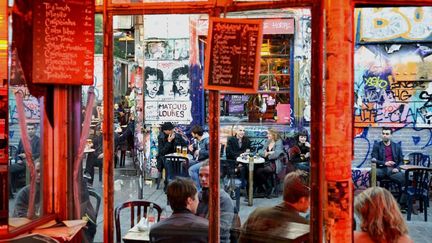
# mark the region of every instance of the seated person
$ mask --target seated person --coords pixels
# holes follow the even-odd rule
[[[267,137],[268,139],[266,144],[263,148],[258,154],[265,159],[265,163],[262,165],[257,165],[257,169],[255,171],[256,184],[258,188],[262,189],[265,193],[266,197],[270,197],[273,190],[272,179],[274,174],[276,170],[276,162],[284,152],[283,147],[283,143],[279,133],[275,130],[271,128],[268,129]]]
[[[227,139],[226,152],[226,156],[227,160],[236,161],[237,157],[238,157],[247,150],[251,148],[251,143],[249,139],[245,134],[245,129],[244,127],[239,125],[239,126],[235,127],[235,134]],[[239,171],[241,180],[241,189],[245,189],[246,187],[246,182],[247,168],[240,163],[237,163],[237,171]]]
[[[224,243],[225,242],[230,243],[230,229],[232,225],[233,221],[234,213],[234,206],[232,201],[229,195],[222,189],[220,191],[220,242]],[[199,171],[199,181],[201,185],[202,189],[199,195],[199,202],[196,215],[203,217],[208,219],[209,213],[209,198],[210,194],[209,187],[209,171],[210,169],[209,164],[207,159],[203,163]]]
[[[371,156],[373,162],[377,163],[377,172],[376,174],[378,182],[383,179],[389,179],[398,186],[399,192],[399,197],[401,193],[403,185],[405,184],[405,180],[404,173],[400,171],[399,166],[403,164],[403,155],[401,146],[391,140],[392,136],[392,129],[383,126],[382,131],[382,141],[374,143]],[[405,197],[402,197],[400,203],[405,205]]]
[[[94,167],[97,166],[101,169],[101,167],[103,163],[103,145],[102,126],[102,122],[101,125],[97,126],[95,129],[95,134],[92,140],[94,152],[88,154],[85,167],[84,176],[88,181],[91,186],[93,184],[94,176]]]
[[[13,213],[13,217],[28,217],[29,198],[30,194],[30,185],[27,185],[21,189],[17,194]],[[39,158],[34,161],[36,174],[36,180],[34,205],[36,213],[36,215],[30,215],[30,219],[36,216],[39,216],[40,202],[40,163]]]
[[[16,153],[15,159],[15,163],[11,164],[9,167],[9,174],[10,172],[9,179],[10,194],[13,198],[12,192],[16,189],[16,179],[21,175],[25,174],[26,168],[26,157],[23,145],[22,140],[20,140]],[[39,158],[40,152],[40,138],[36,134],[36,128],[35,124],[27,124],[27,135],[28,135],[31,148],[32,158],[34,159]]]
[[[195,215],[197,211],[197,207],[199,202],[197,190],[192,180],[181,178],[177,178],[169,183],[167,189],[167,199],[171,208],[173,209],[173,214],[169,217],[153,225],[150,229],[150,242],[157,243],[174,243],[183,242],[208,243],[208,220],[204,218]]]
[[[157,163],[157,167],[161,175],[164,167],[167,171],[166,172],[167,175],[170,174],[169,167],[166,166],[165,161],[165,155],[170,154],[176,152],[176,146],[185,147],[188,145],[188,141],[186,140],[179,134],[174,131],[174,125],[170,122],[164,122],[161,127],[161,131],[158,137],[158,146]],[[167,184],[167,180],[168,176],[166,176],[165,185],[165,189]]]
[[[255,209],[243,225],[240,237],[240,242],[258,242],[263,243],[292,242],[285,238],[290,222],[305,224],[309,224],[308,220],[301,216],[299,213],[305,213],[308,211],[310,202],[310,192],[304,172],[299,171],[295,171],[285,175],[283,186],[283,202],[272,207],[262,208]]]
[[[295,165],[297,169],[303,170],[309,172],[310,168],[310,144],[307,140],[307,133],[303,131],[298,133],[297,143],[294,147],[290,149],[290,151],[294,151],[290,154],[290,159]]]
[[[201,188],[198,177],[199,171],[203,161],[209,158],[209,137],[208,133],[204,133],[204,131],[201,126],[195,125],[191,130],[192,137],[194,138],[194,143],[188,146],[189,152],[193,155],[193,159],[189,161],[189,166],[188,173],[189,175],[195,183],[199,192]]]

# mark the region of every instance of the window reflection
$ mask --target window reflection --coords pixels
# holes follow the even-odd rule
[[[11,86],[9,98],[9,166],[9,216],[15,218],[23,218],[34,219],[42,216],[41,205],[42,198],[40,187],[42,183],[41,178],[41,174],[43,163],[40,157],[41,151],[40,127],[41,125],[40,108],[41,100],[31,95],[26,86],[19,84]],[[20,129],[23,122],[26,130],[27,138],[29,146],[29,151],[25,151],[24,132]],[[21,105],[23,109],[25,119],[21,120],[17,110]],[[14,73],[15,80],[23,80],[19,76],[21,73]],[[30,160],[28,156],[32,156]],[[33,180],[34,184],[30,184]],[[20,99],[16,98],[19,95]]]

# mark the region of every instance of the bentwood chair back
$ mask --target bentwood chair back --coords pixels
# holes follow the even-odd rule
[[[121,225],[120,221],[122,216],[124,220],[125,216],[125,215],[121,215],[121,211],[124,209],[129,208],[130,210],[130,228],[131,228],[140,221],[142,217],[147,217],[147,208],[151,206],[150,205],[152,202],[142,200],[138,200],[134,201],[131,201],[125,202],[119,205],[115,208],[115,218],[116,238],[116,242],[120,243],[122,238],[121,229]],[[156,222],[158,222],[162,213],[162,208],[158,205],[155,203],[153,203],[153,207],[157,212],[158,213],[157,217]]]
[[[408,156],[410,163],[410,164],[420,166],[426,167],[430,167],[430,158],[429,156],[419,152],[412,152],[414,153],[410,153]]]
[[[428,168],[412,168],[405,170],[405,183],[404,192],[407,197],[407,208],[408,206],[407,215],[407,221],[411,220],[411,214],[413,206],[416,198],[419,202],[420,206],[420,211],[424,210],[424,220],[427,221],[427,210],[429,199],[429,191],[431,183],[431,175],[432,169]]]

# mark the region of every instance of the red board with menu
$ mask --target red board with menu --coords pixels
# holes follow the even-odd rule
[[[211,18],[209,27],[208,44],[205,63],[205,81],[204,88],[212,90],[228,91],[246,93],[256,93],[258,88],[258,77],[260,66],[260,52],[262,40],[262,20],[229,19],[217,18]]]
[[[85,85],[93,84],[94,31],[94,0],[35,0],[33,7],[33,83],[54,84]]]

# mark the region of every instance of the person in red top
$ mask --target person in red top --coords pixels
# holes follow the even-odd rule
[[[377,164],[377,181],[388,178],[393,182],[397,184],[400,190],[400,191],[405,182],[404,174],[400,171],[399,166],[403,164],[403,156],[402,149],[400,144],[396,143],[391,140],[392,134],[392,129],[383,126],[382,131],[382,141],[378,142],[375,142],[372,152],[372,162]]]

